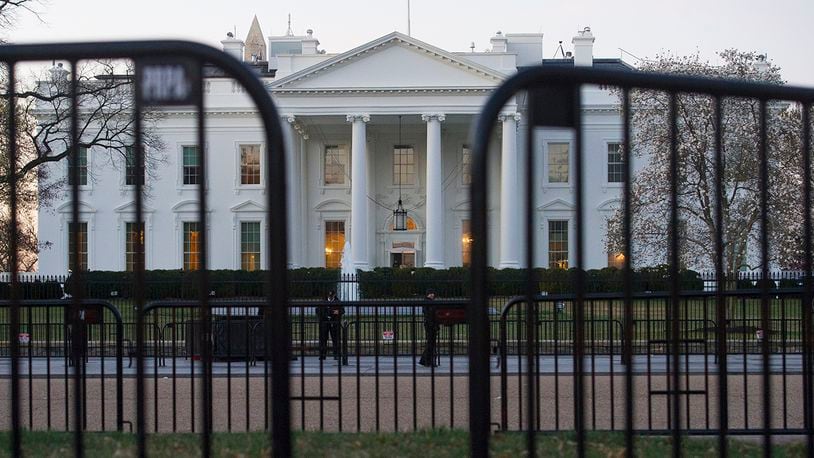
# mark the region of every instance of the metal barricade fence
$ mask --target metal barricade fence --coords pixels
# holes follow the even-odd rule
[[[70,207],[69,246],[80,247],[81,199],[80,160],[76,159],[87,134],[79,128],[83,108],[80,103],[78,62],[92,59],[123,59],[135,63],[135,72],[128,76],[132,110],[121,115],[133,117],[132,141],[135,176],[145,176],[145,154],[143,116],[150,107],[190,107],[194,110],[200,181],[196,183],[199,233],[198,317],[203,340],[211,333],[207,263],[207,161],[204,152],[206,125],[204,110],[204,72],[215,68],[244,87],[246,95],[254,102],[264,132],[265,150],[266,221],[270,221],[266,235],[266,289],[275,293],[263,298],[270,313],[265,315],[263,337],[270,352],[271,376],[265,379],[269,392],[267,408],[279,419],[289,419],[288,345],[270,345],[271,342],[288,342],[286,264],[286,185],[283,137],[279,116],[266,88],[250,69],[233,57],[207,46],[181,41],[145,41],[133,42],[9,45],[0,48],[0,59],[7,67],[7,104],[14,108],[18,100],[16,89],[18,66],[35,61],[68,61],[66,97],[68,106],[64,143],[69,157],[68,180]],[[21,349],[18,337],[21,327],[21,302],[19,298],[18,199],[18,123],[16,109],[9,109],[4,133],[9,146],[5,159],[9,165],[9,223],[11,289],[9,305],[10,393],[11,453],[18,457],[21,453],[21,432],[23,428],[20,405]],[[134,294],[136,313],[134,357],[137,370],[135,430],[138,438],[138,455],[146,454],[145,393],[146,386],[145,347],[145,250],[143,237],[134,237]],[[70,338],[72,390],[65,397],[73,402],[70,428],[74,434],[73,450],[78,457],[84,455],[83,440],[85,409],[85,339]],[[211,455],[212,411],[212,373],[210,347],[202,344],[200,397],[202,454]],[[71,330],[82,331],[81,312],[87,302],[83,295],[83,266],[78,255],[71,257],[72,281],[76,287],[66,315]],[[291,456],[290,421],[275,421],[270,425],[274,455]],[[135,179],[133,189],[135,227],[145,227],[144,180]]]
[[[720,79],[579,68],[526,68],[506,80],[490,97],[472,130],[473,153],[471,195],[472,263],[469,361],[470,375],[470,427],[472,456],[488,456],[490,416],[489,341],[487,255],[490,241],[486,210],[495,206],[489,203],[487,158],[496,120],[503,110],[522,111],[527,127],[518,165],[522,215],[518,220],[525,248],[523,263],[527,266],[539,265],[534,248],[538,239],[536,202],[540,153],[538,132],[549,127],[568,132],[573,147],[574,235],[572,266],[577,268],[573,283],[572,314],[573,355],[569,355],[568,385],[554,390],[553,402],[571,403],[569,428],[575,429],[578,456],[586,455],[586,430],[596,425],[594,398],[593,356],[586,344],[593,344],[591,320],[594,309],[586,295],[584,271],[586,264],[586,170],[589,159],[583,115],[586,108],[583,92],[591,85],[613,89],[620,95],[622,120],[620,146],[623,168],[621,203],[621,251],[624,255],[621,309],[616,312],[623,328],[622,355],[631,358],[637,308],[650,312],[652,299],[634,298],[633,270],[636,240],[633,235],[633,173],[631,96],[641,90],[659,94],[665,116],[665,213],[669,295],[660,298],[661,330],[648,326],[646,332],[661,334],[646,345],[664,348],[662,384],[659,388],[648,387],[649,395],[662,396],[665,409],[659,426],[638,424],[637,370],[644,370],[650,382],[652,365],[626,364],[619,374],[621,389],[610,396],[625,404],[617,420],[625,434],[626,454],[635,455],[634,435],[656,430],[670,433],[674,456],[681,455],[683,435],[701,432],[718,436],[718,454],[728,455],[727,437],[735,433],[760,433],[766,455],[771,453],[772,435],[787,432],[806,434],[809,454],[814,450],[814,432],[812,418],[812,275],[811,174],[811,106],[814,101],[814,90]],[[724,188],[724,117],[732,99],[753,100],[756,107],[755,157],[759,164],[754,177],[758,205],[755,253],[761,266],[760,278],[769,279],[770,246],[769,154],[771,150],[767,130],[769,110],[777,100],[798,107],[793,115],[801,127],[792,134],[801,144],[795,170],[801,177],[797,194],[803,196],[796,209],[803,215],[801,248],[803,287],[793,292],[786,305],[796,305],[801,352],[801,378],[792,395],[801,399],[802,420],[793,432],[784,411],[782,422],[775,418],[773,359],[775,318],[783,326],[788,324],[784,317],[773,317],[774,285],[765,280],[754,286],[750,303],[726,288],[724,269],[723,193],[732,191]],[[678,100],[691,95],[705,98],[712,118],[707,161],[713,165],[712,189],[708,198],[714,203],[711,251],[715,252],[715,292],[701,303],[713,313],[701,317],[718,323],[713,329],[701,325],[707,338],[712,333],[716,363],[707,392],[714,387],[718,405],[702,407],[716,411],[717,424],[710,424],[706,414],[700,431],[690,421],[691,398],[698,390],[690,387],[686,361],[689,345],[708,345],[703,337],[692,343],[683,330],[691,309],[681,283],[682,238],[679,184],[683,178],[679,152],[686,113],[677,113]],[[757,407],[743,392],[745,423],[739,432],[730,423],[727,319],[746,327],[758,322],[758,361],[749,361],[743,343],[744,390],[759,390]],[[526,412],[520,419],[529,455],[535,455],[541,403],[552,396],[538,380],[539,365],[544,364],[534,351],[526,350],[522,401],[513,406]],[[526,284],[522,301],[522,339],[527,350],[539,345],[539,316],[548,307],[542,298],[532,269],[526,269]],[[788,398],[785,374],[780,381],[784,409]],[[749,366],[758,378],[746,379]],[[785,336],[780,348],[785,351],[788,343]],[[570,401],[559,397],[567,390]],[[784,356],[781,370],[787,370]]]

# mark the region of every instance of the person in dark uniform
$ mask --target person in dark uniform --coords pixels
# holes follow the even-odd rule
[[[323,306],[318,308],[317,313],[319,321],[319,356],[322,361],[326,358],[328,336],[330,335],[332,343],[332,351],[334,359],[339,359],[339,337],[341,322],[341,318],[344,313],[343,307],[339,304],[339,300],[334,290],[330,290],[326,299],[327,302],[335,302],[337,305]]]
[[[426,345],[419,360],[419,364],[426,367],[436,367],[437,365],[435,358],[436,354],[436,348],[437,334],[439,330],[439,326],[435,318],[435,308],[430,306],[423,306],[424,327],[426,340]],[[436,295],[434,290],[427,290],[425,298],[430,301],[435,300]]]

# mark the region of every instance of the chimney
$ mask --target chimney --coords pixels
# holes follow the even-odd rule
[[[319,54],[318,47],[320,43],[317,39],[313,37],[313,29],[308,29],[306,33],[306,37],[302,41],[302,54]]]
[[[753,67],[757,72],[762,74],[768,72],[770,65],[767,60],[767,56],[763,54],[758,55],[753,63]]]
[[[232,32],[227,33],[227,38],[221,41],[223,48],[224,52],[231,55],[237,59],[242,61],[243,59],[244,42],[241,40],[234,37]]]
[[[69,72],[64,68],[63,63],[60,62],[50,69],[51,77],[51,82],[55,84],[65,82],[67,81]]]
[[[506,37],[502,33],[501,31],[497,31],[494,37],[491,38],[490,41],[492,47],[490,52],[497,53],[503,53],[507,52],[507,45],[508,41]]]
[[[573,37],[572,42],[574,46],[574,65],[590,67],[593,65],[593,44],[595,40],[594,36],[592,35],[590,27],[585,27],[584,29],[578,32],[576,36]]]

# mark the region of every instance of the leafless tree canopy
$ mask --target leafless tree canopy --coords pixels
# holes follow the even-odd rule
[[[679,172],[678,181],[680,226],[678,230],[682,264],[711,269],[715,264],[715,133],[722,127],[724,267],[731,272],[744,267],[759,268],[760,180],[759,140],[761,108],[758,100],[731,98],[722,99],[722,126],[717,126],[713,98],[695,94],[680,94],[676,102]],[[634,157],[646,159],[647,165],[636,173],[632,186],[632,199],[634,260],[638,265],[668,262],[669,232],[669,191],[670,135],[669,98],[664,92],[634,91],[631,95],[632,138],[631,146]],[[800,108],[794,104],[778,101],[768,103],[767,133],[768,141],[770,262],[779,267],[794,268],[800,265],[802,205],[802,164]],[[715,65],[700,60],[699,56],[663,56],[642,65],[643,71],[742,79],[782,85],[779,67],[758,65],[762,60],[756,53],[728,50],[719,54],[723,64]],[[621,210],[609,222],[608,244],[610,249],[617,250],[622,246]]]

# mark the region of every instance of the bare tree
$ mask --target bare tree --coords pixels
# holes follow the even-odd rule
[[[17,185],[19,215],[18,242],[21,270],[34,269],[38,250],[49,246],[37,242],[35,215],[40,208],[48,206],[66,188],[67,176],[53,176],[53,170],[63,170],[48,165],[68,160],[81,148],[92,148],[106,152],[110,165],[121,166],[131,157],[135,124],[132,62],[116,61],[84,61],[70,72],[60,64],[11,83],[8,77],[8,68],[0,68],[0,151],[8,152],[8,117],[11,109],[15,109],[18,159],[16,164],[9,164],[7,153],[0,155],[0,270],[10,270],[9,205],[10,184],[14,181]],[[164,161],[162,141],[153,132],[154,125],[161,117],[158,112],[145,110],[142,114],[143,138],[147,174],[155,170],[154,163]],[[0,0],[0,32],[11,30],[21,13],[38,14],[36,8],[40,3],[36,0]],[[71,79],[76,80],[79,142],[76,149],[71,147]]]
[[[761,106],[757,99],[727,98],[722,100],[722,126],[717,125],[714,99],[696,94],[679,94],[676,99],[679,174],[678,179],[679,216],[681,225],[678,229],[681,261],[685,266],[712,268],[715,264],[715,185],[716,173],[714,155],[716,130],[722,127],[723,201],[724,266],[729,273],[744,267],[757,269],[762,261],[758,255],[760,214],[760,180],[759,141]],[[646,164],[635,174],[632,185],[632,201],[634,256],[637,265],[663,263],[669,261],[670,157],[670,128],[669,95],[656,91],[633,91],[631,95],[632,155]],[[800,133],[801,127],[799,108],[791,103],[769,102],[767,122],[768,143],[770,263],[787,268],[796,262],[787,247],[795,243],[796,231],[802,210],[800,195],[802,188]],[[642,71],[739,79],[779,85],[783,83],[779,68],[769,64],[757,53],[729,50],[719,53],[722,63],[715,66],[697,56],[661,56],[640,66]],[[622,251],[621,210],[609,222],[608,244],[610,249]]]

